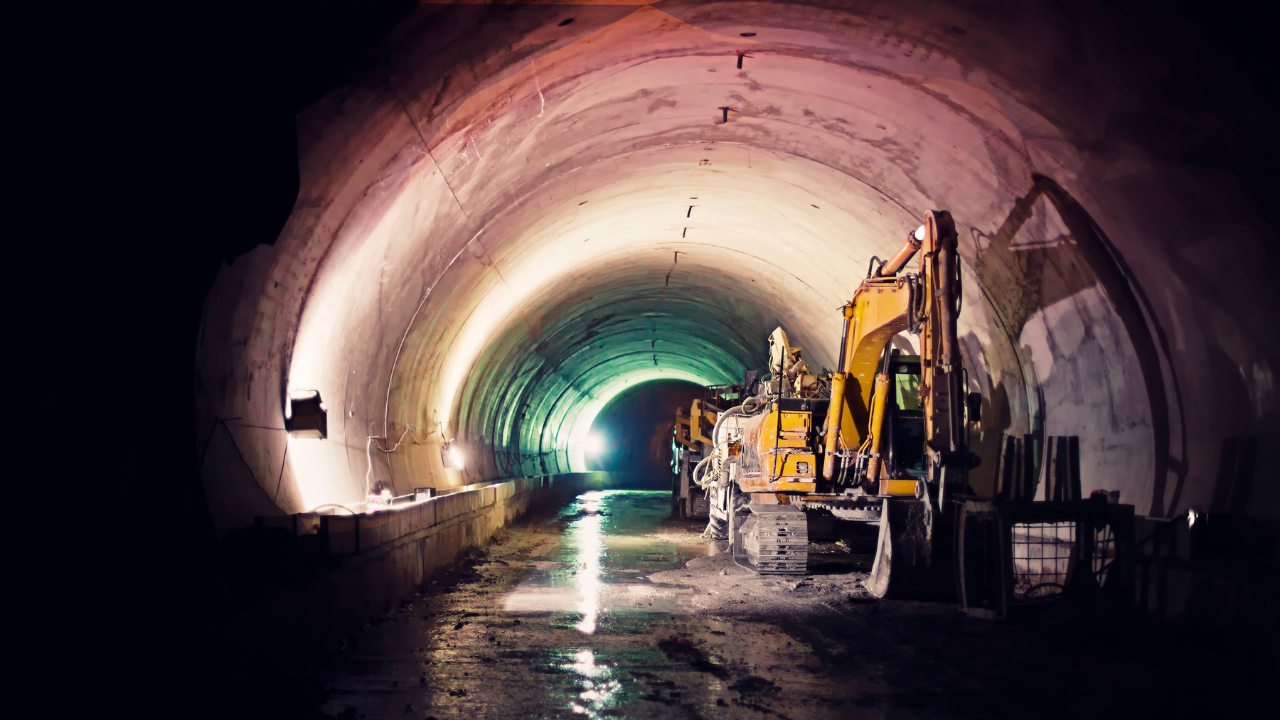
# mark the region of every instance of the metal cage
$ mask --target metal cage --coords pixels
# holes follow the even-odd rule
[[[1097,500],[1046,502],[967,500],[960,505],[956,524],[956,586],[962,606],[971,614],[991,618],[1006,617],[1015,608],[1047,604],[1070,592],[1090,593],[1104,589],[1122,592],[1132,580],[1128,550],[1133,547],[1134,507]]]

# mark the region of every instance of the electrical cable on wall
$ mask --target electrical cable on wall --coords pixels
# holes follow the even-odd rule
[[[387,438],[369,435],[367,439],[366,453],[368,462],[365,487],[366,491],[365,493],[366,497],[370,494],[372,470],[372,451],[374,440],[384,440]],[[398,442],[388,450],[378,446],[378,451],[388,454],[396,450],[410,431],[411,427],[407,425]],[[394,477],[389,478],[394,486]],[[390,475],[390,463],[389,465],[389,477]]]

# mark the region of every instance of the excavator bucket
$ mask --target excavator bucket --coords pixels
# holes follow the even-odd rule
[[[953,601],[955,593],[950,535],[953,531],[947,517],[934,512],[927,497],[920,499],[884,499],[876,555],[871,574],[864,583],[873,596],[882,598]]]

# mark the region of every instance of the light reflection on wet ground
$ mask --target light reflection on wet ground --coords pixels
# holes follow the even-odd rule
[[[573,671],[582,676],[583,690],[579,695],[579,701],[571,705],[572,711],[591,717],[599,717],[602,711],[612,708],[622,687],[621,682],[611,677],[613,669],[607,665],[596,664],[594,651],[588,648],[581,651],[575,656],[575,662],[564,667]]]
[[[624,610],[662,612],[679,612],[676,595],[657,591],[646,575],[676,568],[688,558],[717,553],[718,546],[686,533],[655,534],[660,522],[669,515],[669,493],[648,491],[600,491],[585,493],[563,510],[557,519],[565,525],[563,539],[552,562],[541,562],[526,578],[502,598],[502,608],[509,613],[560,613],[560,622],[567,622],[566,610],[578,616],[572,627],[587,635],[594,633],[602,616],[609,616]]]
[[[499,537],[484,555],[365,632],[320,674],[327,691],[323,714],[354,718],[701,718],[1040,717],[1044,715],[1094,717],[1093,708],[1036,701],[1033,694],[1008,691],[1025,686],[1046,697],[1076,698],[1085,683],[1097,694],[1132,685],[1133,671],[1087,648],[1082,657],[1030,648],[1027,629],[968,618],[947,604],[875,602],[860,585],[866,558],[839,558],[817,545],[805,578],[760,577],[734,565],[721,545],[700,539],[701,523],[670,521],[668,492],[605,491],[584,494],[553,518],[522,521]]]
[[[651,637],[654,619],[681,613],[680,591],[655,586],[647,576],[679,568],[687,559],[717,553],[723,546],[700,539],[698,524],[663,524],[671,512],[668,492],[611,490],[583,493],[552,518],[515,528],[490,548],[487,558],[463,576],[451,592],[409,606],[398,618],[368,630],[355,648],[348,649],[326,681],[332,686],[325,712],[332,715],[447,717],[662,717],[671,704],[673,683],[640,682],[670,669],[671,660]],[[652,706],[649,714],[636,715],[635,703]]]

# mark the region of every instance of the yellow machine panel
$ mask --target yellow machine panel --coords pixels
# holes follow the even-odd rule
[[[780,421],[778,411],[771,411],[762,420],[758,446],[760,453],[770,452],[775,448],[805,448],[809,446],[808,440],[812,422],[812,413],[803,411],[782,411]],[[781,434],[777,431],[781,425]]]
[[[816,483],[810,482],[777,481],[769,484],[768,490],[772,492],[794,492],[811,493],[816,490]]]
[[[883,486],[882,495],[917,495],[917,489],[918,481],[913,479],[890,479],[883,482]]]
[[[692,404],[689,420],[689,433],[693,442],[700,442],[707,446],[713,444],[709,434],[712,430],[718,417],[718,413],[708,409],[702,401],[695,399]]]
[[[769,477],[778,479],[791,478],[814,478],[816,468],[815,455],[810,452],[800,452],[778,453],[768,452],[761,455],[765,465],[769,470]]]
[[[740,477],[739,484],[743,492],[814,492],[816,488],[815,478],[816,456],[811,452],[781,451],[776,453],[771,450],[761,454],[762,466],[766,471],[759,477]]]
[[[785,433],[799,431],[807,432],[811,426],[812,413],[808,412],[794,412],[782,411],[780,420],[781,430]]]

